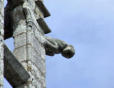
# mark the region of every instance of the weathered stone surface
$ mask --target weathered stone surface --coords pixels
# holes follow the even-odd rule
[[[6,78],[10,83],[13,87],[18,87],[16,86],[23,85],[25,83],[26,83],[30,76],[21,64],[20,62],[19,64],[19,62],[16,58],[7,47],[8,46],[4,45],[4,66],[5,70],[4,71],[4,75]]]
[[[4,33],[3,29],[4,25],[4,0],[0,0],[0,88],[3,88],[3,82],[4,76],[3,78],[4,67],[3,54],[4,56],[3,51],[4,53],[3,44],[3,37]]]
[[[14,25],[12,24],[16,22],[13,20],[11,14],[12,16],[12,13],[13,9],[17,7],[18,6],[18,8],[15,10],[18,10],[18,14],[15,14],[13,15],[19,19],[21,19],[21,21],[20,21],[22,26],[20,26],[20,30],[18,30],[19,31],[26,29],[24,27],[26,24],[27,23],[22,21],[24,20],[25,22],[24,13],[22,13],[23,11],[22,10],[24,9],[21,8],[22,4],[26,2],[26,0],[15,0],[17,1],[13,0],[8,0],[8,2],[9,2],[5,8],[5,21],[4,19],[5,23],[5,28],[4,26],[5,33],[4,37],[5,39],[9,38],[13,36],[13,30],[15,32],[13,27]],[[42,0],[28,0],[29,7],[33,10],[34,10],[34,17],[37,19],[39,19],[39,17],[43,18],[45,15],[45,17],[50,16],[50,14],[42,2]],[[19,7],[20,6],[20,9]],[[17,27],[18,29],[18,26]],[[16,31],[17,32],[17,29]]]
[[[41,0],[37,0],[36,3],[37,5],[40,9],[44,16],[45,17],[51,16],[50,15],[50,13],[49,12]]]
[[[14,38],[16,38],[14,42],[15,44],[15,48],[20,48],[18,47],[26,46],[26,33],[22,33],[18,35]],[[23,42],[20,42],[21,41]]]
[[[5,9],[5,39],[6,39],[12,36],[14,37],[14,46],[15,44],[14,54],[15,56],[18,60],[23,66],[30,75],[30,77],[26,83],[16,86],[16,88],[46,88],[45,81],[45,76],[46,72],[45,65],[45,54],[52,56],[55,54],[57,54],[61,53],[64,57],[69,58],[71,58],[75,53],[73,46],[70,45],[63,41],[45,36],[45,34],[50,32],[50,30],[43,19],[44,19],[44,17],[50,16],[49,12],[48,11],[45,7],[42,1],[43,0],[22,0],[18,1],[12,0],[8,0],[8,3]],[[20,3],[17,3],[18,2]]]
[[[46,34],[51,32],[51,31],[47,24],[46,23],[43,19],[44,18],[39,18],[37,21],[40,26],[44,32]]]
[[[15,48],[14,53],[17,59],[21,62],[23,66],[27,71],[30,75],[30,77],[28,81],[24,85],[20,85],[15,88],[45,88],[45,57],[45,50],[43,44],[42,46],[42,41],[43,41],[42,37],[44,34],[42,30],[36,20],[35,16],[33,12],[35,2],[30,2],[31,1],[23,3],[23,6],[17,6],[12,12],[12,17],[14,21],[13,27],[14,33],[13,31],[14,42]],[[25,17],[27,19],[23,19],[22,16],[23,13]],[[31,8],[30,4],[32,3],[33,6]],[[18,14],[18,12],[22,13],[22,14]],[[23,7],[23,11],[21,10]]]
[[[70,58],[74,56],[75,52],[75,51],[72,45],[69,45],[65,42],[61,40],[52,38],[50,37],[45,37],[46,41],[45,41],[44,45],[46,52],[47,55],[52,56],[55,54],[59,54],[60,53],[66,58]]]

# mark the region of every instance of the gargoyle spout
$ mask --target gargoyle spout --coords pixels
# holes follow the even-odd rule
[[[61,53],[63,57],[64,56],[66,58],[70,58],[74,56],[75,52],[74,47],[71,45],[69,45],[65,42],[61,40],[49,37],[45,36],[47,37],[45,37],[46,41],[44,44],[45,50],[46,50],[46,54],[50,56],[54,56],[54,54],[58,54]]]

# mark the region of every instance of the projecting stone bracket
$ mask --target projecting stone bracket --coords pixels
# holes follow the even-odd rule
[[[8,46],[4,45],[4,75],[5,77],[14,88],[23,84],[26,83],[29,78],[30,77],[28,73],[21,64],[20,62],[19,64],[19,62],[16,58],[7,47]]]

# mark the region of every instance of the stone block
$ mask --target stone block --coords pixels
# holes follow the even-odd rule
[[[41,53],[36,51],[32,46],[28,45],[27,48],[28,48],[27,51],[29,52],[28,55],[28,59],[27,60],[32,62],[44,75],[45,73],[45,63],[43,58],[41,58],[41,55],[44,55],[45,57],[45,52],[41,54]],[[40,50],[41,51],[43,50],[39,47],[41,46],[38,46]]]
[[[14,52],[13,52],[15,56],[19,61],[20,62],[22,62],[27,60],[27,51],[26,53],[27,47],[25,46],[21,46],[23,47],[15,48]]]
[[[5,68],[4,75],[9,82],[13,87],[15,87],[25,84],[28,80],[30,76],[28,73],[17,59],[11,52],[7,47],[8,46],[4,46],[4,66]]]
[[[37,5],[35,8],[34,14],[35,12],[35,17],[36,19],[43,18],[44,18],[43,14],[38,7]]]
[[[26,33],[22,33],[14,37],[15,42],[14,40],[15,49],[16,48],[18,48],[26,45],[27,41],[26,37]]]
[[[42,19],[44,18],[41,18],[37,19],[37,21],[41,28],[44,32],[46,34],[51,32],[50,28],[48,26],[44,20]]]
[[[37,5],[40,9],[44,16],[45,17],[51,16],[50,15],[50,14],[46,7],[45,6],[42,1],[38,0],[36,2]]]

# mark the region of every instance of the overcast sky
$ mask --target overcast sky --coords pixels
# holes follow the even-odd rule
[[[72,59],[68,60],[61,56],[62,55],[57,55],[53,57],[46,56],[46,70],[47,68],[46,80],[47,88],[114,88],[114,0],[44,0],[44,2],[49,11],[50,11],[51,15],[49,18],[46,18],[46,22],[47,22],[52,31],[48,36],[52,36],[52,37],[61,39],[74,46],[76,50],[76,54]],[[6,41],[7,44],[10,49],[13,50],[13,40],[11,39]],[[6,84],[6,80],[4,88],[11,88]]]

